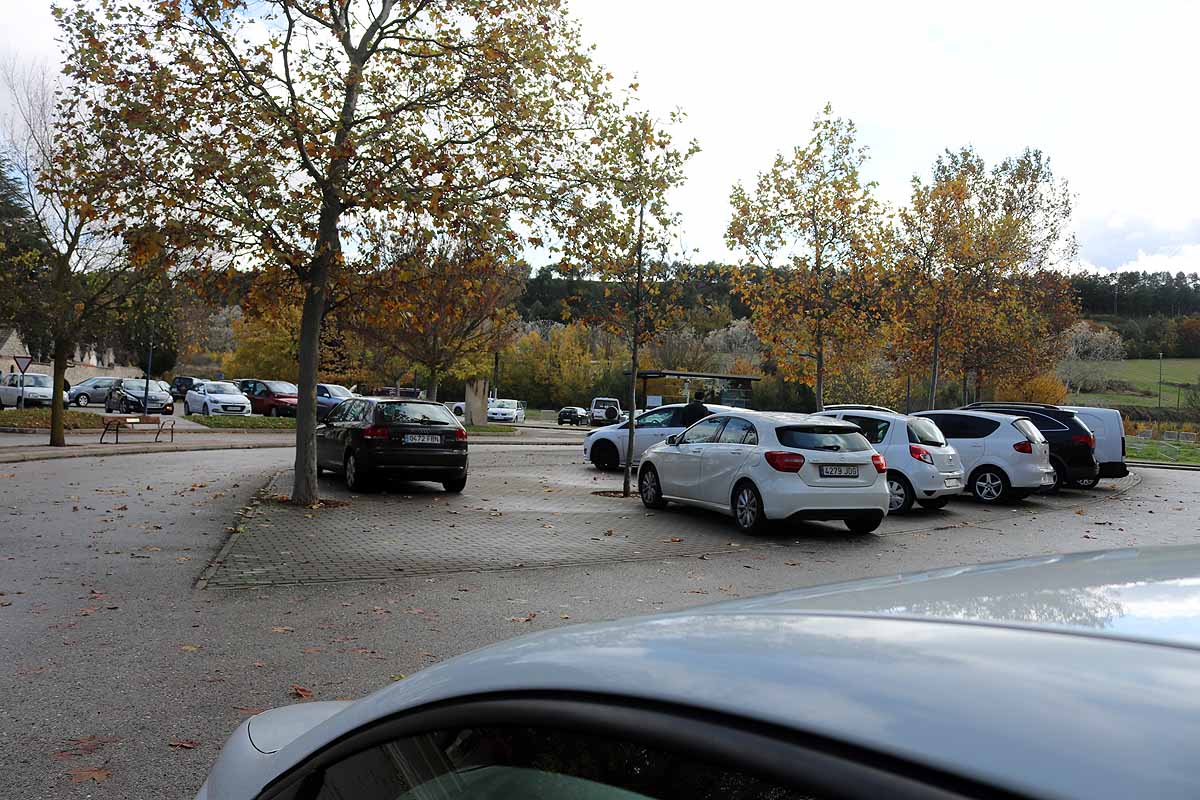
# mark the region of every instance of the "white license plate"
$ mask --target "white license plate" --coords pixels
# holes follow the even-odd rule
[[[944,480],[944,484],[946,488],[957,488],[961,486],[960,480],[956,478],[949,478]]]
[[[819,468],[819,473],[821,477],[830,478],[841,478],[845,477],[852,478],[856,478],[860,475],[858,466],[852,465],[821,465]]]
[[[403,443],[408,444],[441,444],[441,436],[434,434],[405,434],[403,437]]]

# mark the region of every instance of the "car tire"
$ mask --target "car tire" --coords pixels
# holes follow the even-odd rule
[[[743,480],[734,487],[731,499],[731,508],[735,524],[741,532],[751,534],[760,532],[765,526],[766,520],[761,495],[753,483],[747,480]]]
[[[347,489],[352,492],[361,493],[369,492],[372,487],[369,473],[361,466],[356,454],[352,449],[347,455],[344,462],[343,473]]]
[[[594,466],[598,469],[604,471],[608,471],[615,470],[619,465],[619,454],[616,446],[607,440],[602,439],[593,445],[591,451],[591,459]]]
[[[206,402],[202,409],[202,414],[207,417],[207,416],[211,416],[210,408]]]
[[[80,393],[77,397],[75,401],[78,407],[85,407],[89,404],[90,400],[89,394],[84,393]]]
[[[1087,490],[1095,489],[1100,479],[1098,478],[1084,479],[1073,481],[1071,485],[1076,488]]]
[[[465,489],[467,482],[466,476],[463,477],[442,482],[443,489],[448,493],[460,493]]]
[[[917,501],[920,506],[926,509],[933,510],[939,510],[945,508],[949,502],[949,497],[940,497],[931,499],[919,500]]]
[[[184,406],[185,416],[190,416],[192,413],[188,404],[186,400],[185,399]]]
[[[270,406],[267,410],[266,416],[270,417],[274,417],[278,416],[278,410],[275,406]]]
[[[661,509],[666,507],[668,503],[663,497],[660,480],[655,467],[651,464],[646,464],[641,466],[638,473],[638,488],[641,499],[645,507],[653,509]]]
[[[1009,497],[1011,491],[1009,482],[1005,474],[1000,469],[990,466],[985,466],[977,469],[972,475],[970,481],[970,490],[977,501],[986,504],[995,504],[1001,502]]]
[[[1058,493],[1062,488],[1070,483],[1066,466],[1061,460],[1051,458],[1051,464],[1055,472],[1055,483],[1048,493]]]
[[[892,470],[887,473],[887,481],[889,492],[889,514],[904,514],[910,512],[915,500],[915,495],[912,485],[902,473]]]
[[[869,513],[856,516],[845,520],[845,524],[849,531],[856,534],[868,534],[874,532],[881,524],[884,518],[884,514],[880,513]]]

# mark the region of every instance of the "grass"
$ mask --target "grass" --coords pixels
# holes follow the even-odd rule
[[[1113,392],[1072,395],[1067,399],[1070,404],[1104,406],[1158,406],[1159,359],[1129,359],[1117,363],[1112,371],[1113,378],[1127,382],[1133,388],[1132,392]],[[1162,403],[1164,407],[1175,408],[1178,401],[1186,400],[1178,384],[1194,384],[1200,377],[1200,359],[1162,359],[1163,384],[1162,391]]]
[[[511,434],[516,432],[515,428],[507,425],[489,424],[475,425],[466,426],[466,430],[470,433],[493,433]]]
[[[51,425],[51,410],[47,408],[27,409],[14,409],[8,408],[0,412],[0,427],[6,427],[50,430]],[[64,414],[64,429],[68,430],[91,429],[99,429],[104,427],[100,417],[89,413],[67,410]]]
[[[296,422],[294,417],[231,416],[212,416],[190,415],[185,418],[209,428],[220,429],[253,429],[276,430],[295,430]]]
[[[1164,442],[1156,440],[1140,440],[1133,438],[1127,438],[1127,457],[1133,460],[1141,460],[1185,464],[1200,464],[1200,448],[1197,444],[1185,443]]]

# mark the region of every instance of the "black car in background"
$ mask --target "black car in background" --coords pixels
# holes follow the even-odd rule
[[[557,423],[560,426],[565,424],[576,425],[584,425],[588,424],[588,411],[580,407],[564,407],[558,412]]]
[[[373,397],[353,397],[345,400],[330,412],[316,430],[318,473],[328,470],[341,472],[350,491],[370,491],[384,475],[406,480],[439,482],[447,492],[457,493],[465,489],[468,466],[467,431],[442,403],[412,399]]]
[[[1050,460],[1056,474],[1055,490],[1078,481],[1091,481],[1099,476],[1099,465],[1095,457],[1095,437],[1091,430],[1079,419],[1074,411],[1047,404],[1012,402],[977,402],[961,408],[982,410],[1028,417],[1047,440],[1050,446]]]
[[[205,379],[188,376],[175,376],[172,381],[170,387],[170,393],[176,401],[182,401],[190,389],[197,383],[203,383]]]
[[[113,381],[104,399],[105,412],[127,414],[140,413],[173,415],[174,410],[174,402],[172,394],[164,389],[161,381],[150,380],[148,387],[146,379],[120,378]]]

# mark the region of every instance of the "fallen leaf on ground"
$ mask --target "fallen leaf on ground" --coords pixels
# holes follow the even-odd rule
[[[142,551],[147,552],[158,552],[162,550],[162,548],[157,546],[150,545],[146,545],[141,548]]]
[[[202,649],[198,646],[189,644],[180,646],[179,649],[184,652],[196,652]]]
[[[537,612],[529,612],[526,616],[520,617],[511,617],[509,621],[518,622],[530,622],[537,616]]]
[[[661,540],[665,543],[679,543],[684,541],[683,537],[673,536],[667,539]]]
[[[290,627],[284,626],[275,626],[271,628],[271,632],[278,633],[289,633],[294,631],[294,629]]]
[[[104,781],[111,777],[111,771],[100,767],[81,767],[70,770],[70,776],[73,784],[77,784],[89,781],[93,781],[99,783]]]
[[[116,736],[98,736],[93,735],[76,739],[67,740],[68,748],[55,752],[52,756],[57,759],[64,760],[93,753],[103,745],[119,741]]]
[[[322,653],[325,648],[317,646],[313,646],[311,647],[307,647],[303,649],[303,653],[307,654],[311,654]]]
[[[199,746],[200,742],[192,739],[184,739],[176,737],[171,740],[168,744],[168,746],[175,750],[188,749],[194,749]]]
[[[313,696],[313,691],[297,684],[291,684],[291,695],[300,699],[311,699]]]
[[[255,661],[254,663],[253,661],[253,666],[258,668],[262,668],[266,667],[266,666],[265,662],[261,661]]]

